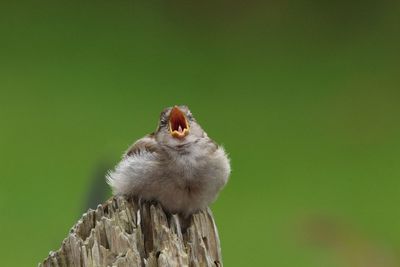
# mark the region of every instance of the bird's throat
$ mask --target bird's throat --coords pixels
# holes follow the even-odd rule
[[[180,139],[185,137],[189,132],[189,125],[185,115],[176,105],[171,111],[169,119],[169,128],[171,136],[175,138],[179,138]]]

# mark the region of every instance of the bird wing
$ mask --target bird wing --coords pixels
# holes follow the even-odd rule
[[[107,182],[111,187],[114,193],[114,194],[129,195],[142,195],[142,190],[148,186],[153,176],[153,171],[157,166],[160,157],[160,149],[158,144],[154,137],[154,135],[150,134],[136,141],[124,154],[122,159],[115,168],[115,170],[108,173],[107,178]]]
[[[132,145],[129,148],[124,154],[123,157],[127,157],[134,156],[146,151],[147,152],[159,152],[159,147],[157,142],[154,137],[154,133],[152,133],[138,140]]]

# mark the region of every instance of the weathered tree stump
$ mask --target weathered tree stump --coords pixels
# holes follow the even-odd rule
[[[58,251],[49,253],[49,256],[38,266],[72,266],[76,267],[99,266],[222,266],[220,243],[213,216],[210,210],[200,212],[193,215],[188,219],[182,219],[178,216],[165,213],[159,204],[146,202],[140,203],[134,199],[127,199],[123,197],[113,197],[95,210],[89,210],[74,226]],[[181,224],[185,224],[184,229]]]

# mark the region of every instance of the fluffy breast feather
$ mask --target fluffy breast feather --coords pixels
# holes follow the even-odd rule
[[[168,211],[189,214],[204,208],[214,200],[221,189],[227,182],[230,172],[230,167],[229,160],[223,148],[217,145],[208,138],[186,147],[183,149],[162,148],[156,145],[157,149],[148,149],[154,146],[154,140],[144,140],[142,139],[132,147],[135,153],[127,154],[117,166],[114,171],[109,173],[107,177],[107,181],[113,190],[114,194],[132,195],[136,195],[148,200],[158,200]],[[145,141],[150,141],[152,145],[150,146]]]

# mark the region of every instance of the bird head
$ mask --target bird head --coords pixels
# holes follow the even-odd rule
[[[177,146],[193,142],[197,139],[204,137],[206,134],[194,118],[191,113],[187,106],[180,106],[168,107],[161,112],[160,117],[159,124],[156,132],[155,133],[155,137],[157,141],[166,145],[171,146]]]

